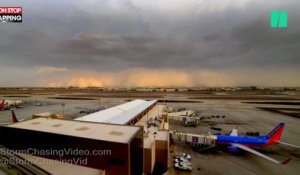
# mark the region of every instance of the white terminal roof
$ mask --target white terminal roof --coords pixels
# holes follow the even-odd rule
[[[103,123],[118,124],[123,125],[128,123],[132,120],[138,115],[157,102],[157,100],[147,101],[138,99],[138,100],[131,101],[111,108],[101,111],[94,113],[75,119],[76,120],[82,121],[97,122]]]
[[[78,137],[86,138],[111,142],[125,143],[129,143],[131,139],[141,129],[138,127],[128,126],[112,125],[96,123],[84,122],[77,121],[63,120],[47,118],[38,118],[34,119],[15,123],[5,127],[24,129],[36,131],[43,132],[58,134],[71,136]]]

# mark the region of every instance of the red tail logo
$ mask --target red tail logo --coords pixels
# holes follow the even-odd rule
[[[18,121],[18,120],[13,110],[12,111],[12,121],[13,123],[17,123]]]
[[[267,136],[269,139],[268,143],[267,143],[268,145],[280,142],[281,137],[284,127],[285,123],[279,123]]]
[[[3,109],[5,106],[5,101],[4,99],[0,105],[0,109]]]

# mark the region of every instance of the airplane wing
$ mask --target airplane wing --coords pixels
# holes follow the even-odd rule
[[[286,164],[292,159],[285,160],[287,161],[280,162],[259,152],[252,149],[246,146],[239,144],[231,144],[234,146],[241,149],[254,154],[270,161],[278,164]]]
[[[276,142],[279,144],[286,145],[291,147],[298,148],[299,150],[300,146],[294,145],[289,143],[283,142]]]

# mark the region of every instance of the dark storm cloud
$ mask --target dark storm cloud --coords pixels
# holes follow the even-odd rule
[[[1,6],[24,6],[24,19],[22,24],[0,24],[0,37],[3,42],[0,43],[0,55],[1,63],[0,67],[25,69],[32,69],[43,66],[87,70],[99,72],[114,72],[134,68],[175,68],[183,71],[193,69],[229,70],[239,67],[278,69],[278,66],[296,68],[300,66],[300,62],[298,58],[300,45],[299,1],[293,0],[270,3],[259,0],[246,0],[242,1],[226,0],[222,1],[214,0],[210,1],[190,0],[185,1],[179,0],[155,0],[151,1],[141,0],[114,0],[92,1],[85,0],[47,1],[27,0],[29,1],[5,1],[0,3]],[[285,29],[269,29],[269,12],[273,9],[283,9],[289,11],[289,27]],[[32,71],[22,71],[30,77]]]
[[[85,55],[94,56],[121,57],[129,57],[129,55],[135,56],[136,55],[143,55],[147,51],[148,51],[147,47],[151,47],[148,45],[152,45],[155,40],[151,38],[144,38],[138,37],[140,38],[124,37],[123,38],[117,37],[111,37],[80,34],[62,43],[61,47],[59,49],[62,53],[78,55],[83,56]]]
[[[190,53],[194,49],[186,46],[191,43],[186,43],[185,48],[183,43],[179,43],[175,40],[170,38],[166,39],[157,38],[125,36],[121,37],[113,37],[102,35],[94,35],[80,34],[61,43],[57,52],[63,55],[74,58],[75,57],[82,58],[84,57],[86,61],[94,61],[112,63],[113,58],[115,63],[115,61],[124,62],[129,66],[150,67],[159,67],[164,66],[165,62],[175,57],[184,57]]]

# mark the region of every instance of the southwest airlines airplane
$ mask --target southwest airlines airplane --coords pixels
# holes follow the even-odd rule
[[[282,162],[280,162],[259,152],[255,150],[250,148],[250,147],[255,146],[264,146],[276,144],[282,144],[290,146],[299,148],[300,147],[294,145],[282,142],[280,142],[281,137],[284,127],[285,123],[279,123],[271,132],[264,136],[251,137],[249,136],[238,136],[237,129],[237,127],[232,130],[229,136],[227,135],[218,135],[217,138],[217,144],[222,144],[229,145],[228,148],[231,151],[236,151],[239,149],[249,152],[266,159],[272,162],[280,164],[287,164],[291,159],[286,160]]]
[[[7,123],[0,123],[0,126],[5,125],[7,125],[20,122],[26,120],[24,118],[20,119],[15,115],[14,110],[11,110],[12,113],[11,118],[11,122]]]

